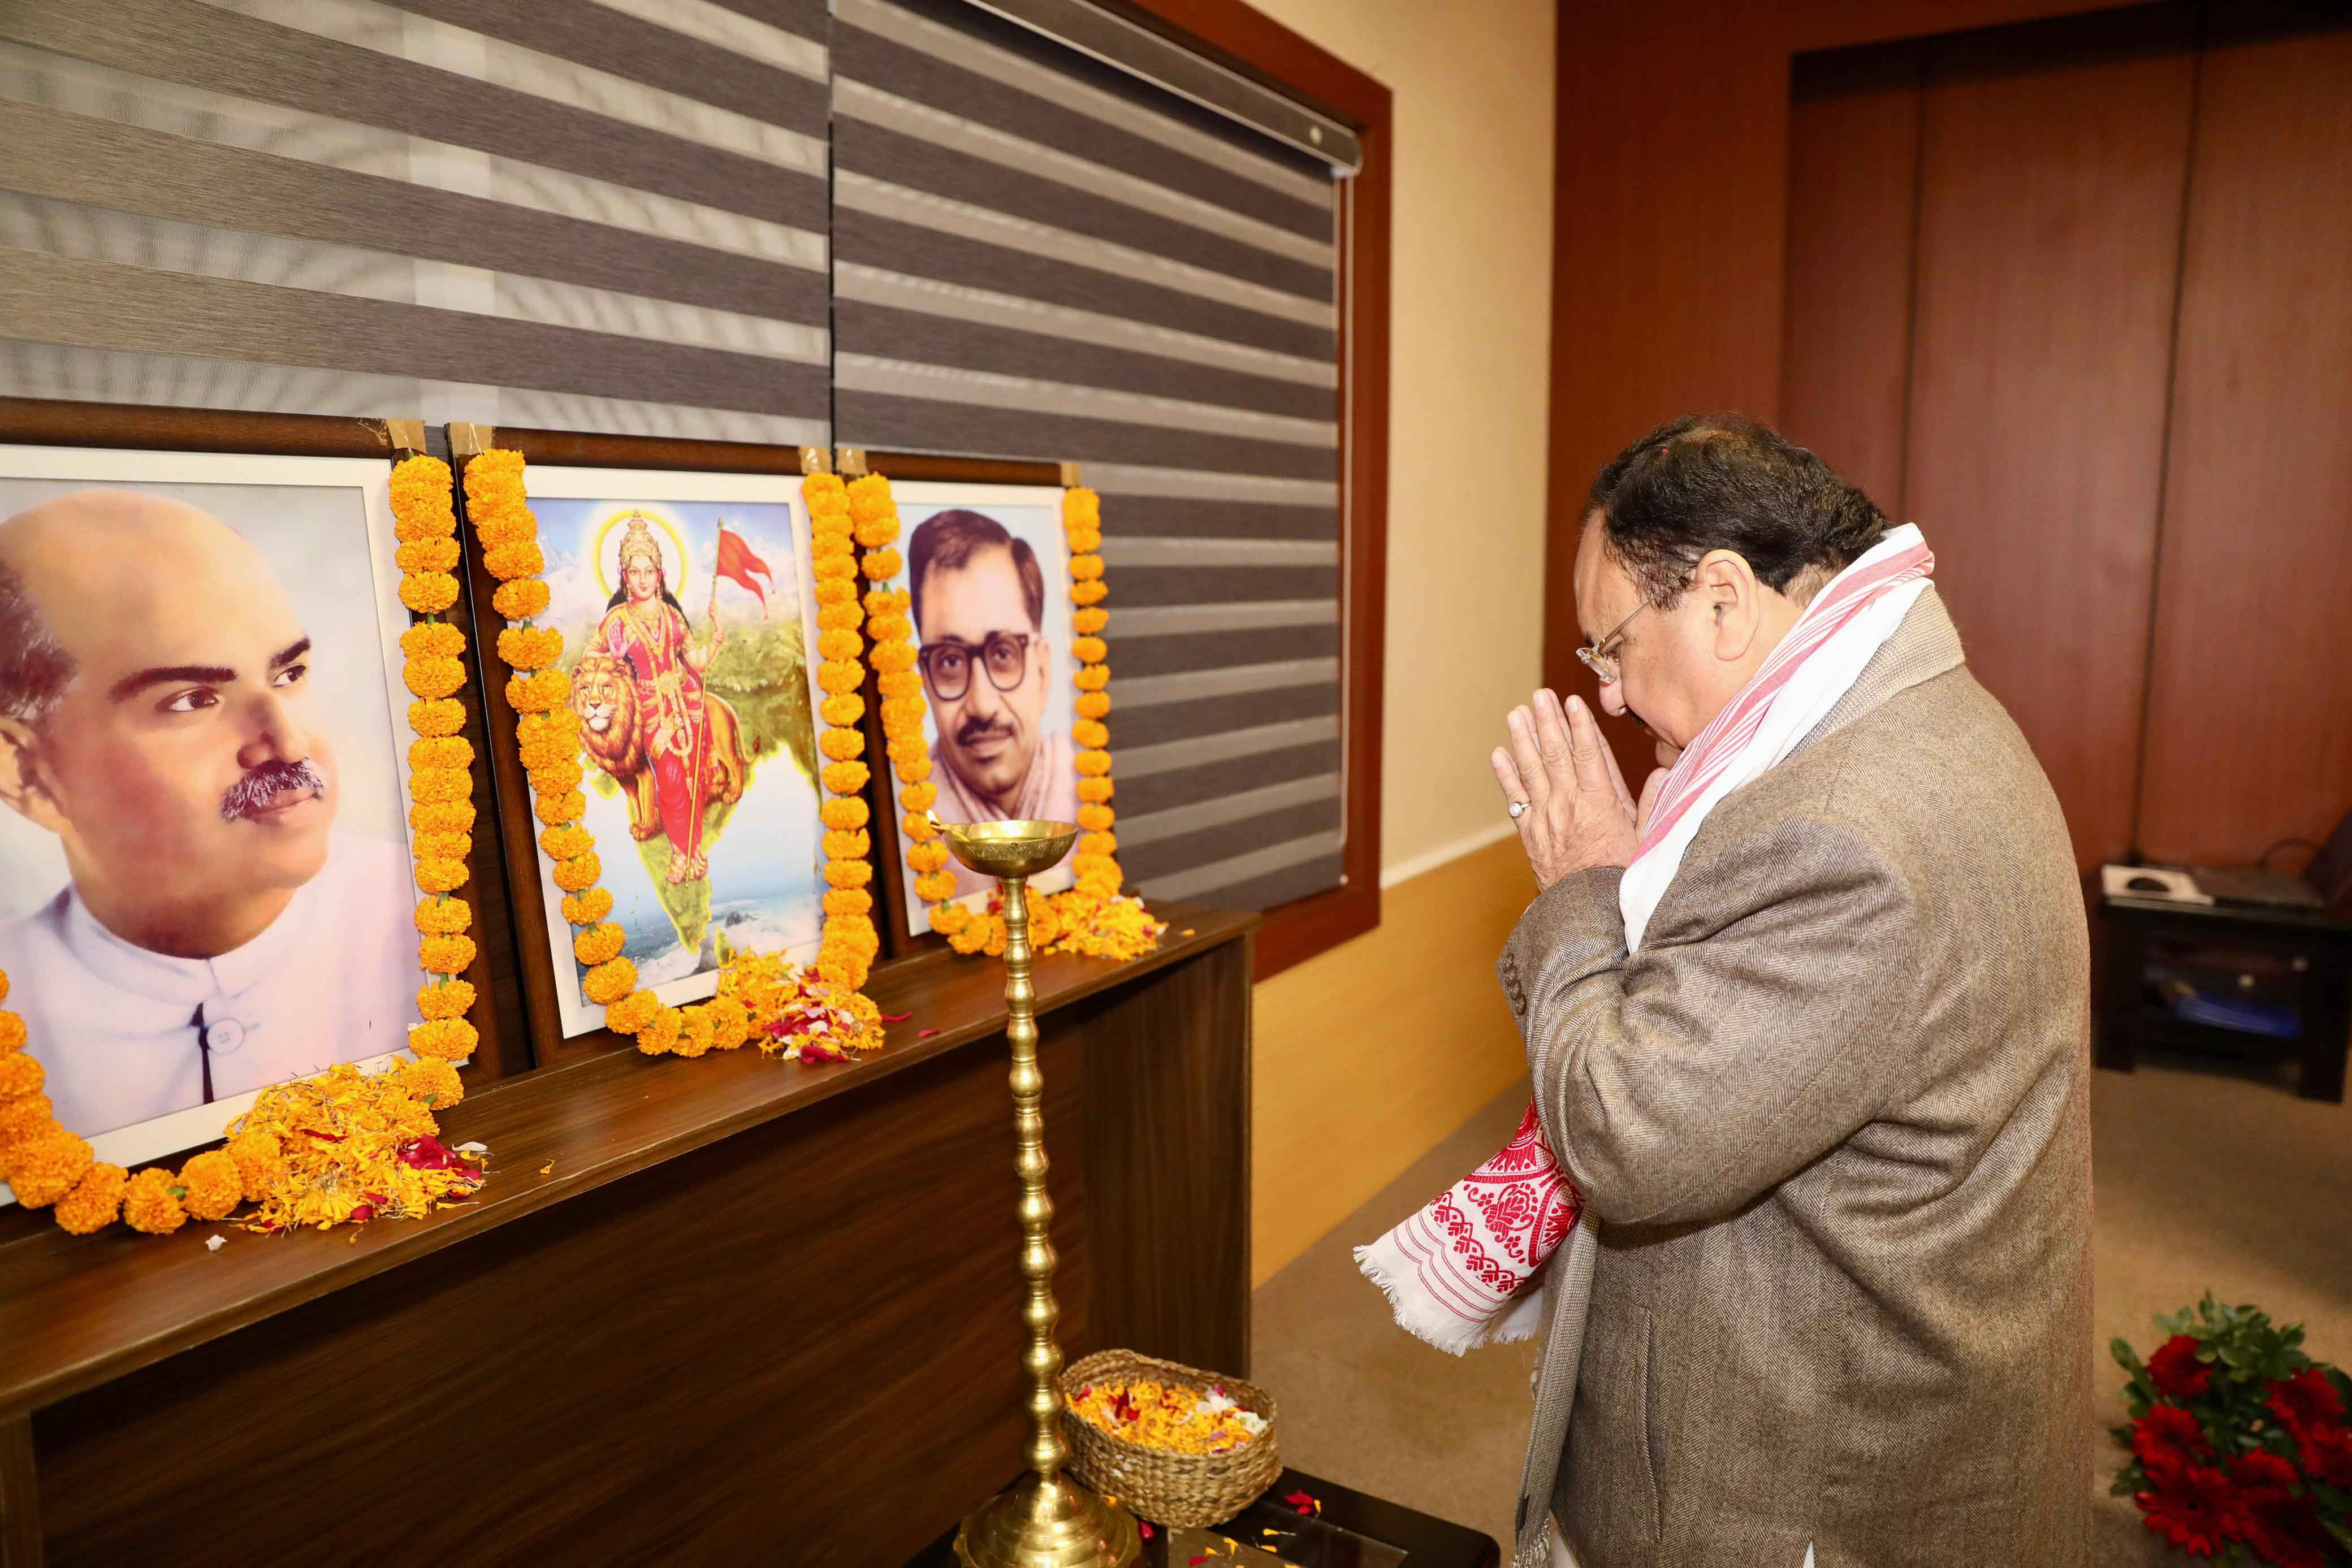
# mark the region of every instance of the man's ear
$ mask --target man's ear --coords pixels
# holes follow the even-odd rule
[[[0,802],[50,832],[62,834],[68,824],[49,786],[42,763],[39,741],[32,726],[16,718],[0,717]]]
[[[1713,623],[1711,633],[1717,659],[1735,663],[1745,657],[1760,629],[1762,606],[1759,599],[1762,588],[1744,557],[1728,549],[1716,549],[1703,558],[1694,576],[1694,591],[1700,594]]]

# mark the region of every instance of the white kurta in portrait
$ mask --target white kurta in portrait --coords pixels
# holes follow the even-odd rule
[[[8,1004],[24,1015],[59,1122],[86,1137],[404,1047],[420,984],[408,859],[399,845],[373,838],[333,832],[325,863],[257,937],[212,959],[186,959],[153,953],[124,941],[96,922],[70,883],[34,913],[0,926],[0,970],[41,981],[16,988]]]

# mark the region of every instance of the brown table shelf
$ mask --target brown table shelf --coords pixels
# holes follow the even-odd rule
[[[886,1014],[909,1014],[876,1059],[832,1066],[779,1062],[749,1048],[688,1061],[620,1052],[494,1084],[443,1115],[445,1139],[488,1144],[490,1176],[477,1202],[417,1221],[271,1238],[196,1222],[168,1238],[65,1236],[42,1214],[0,1214],[0,1563],[348,1561],[360,1542],[488,1561],[711,1561],[782,1545],[887,1518],[912,1549],[939,1528],[919,1474],[868,1485],[866,1500],[806,1493],[840,1462],[813,1451],[861,1427],[871,1438],[915,1418],[895,1404],[930,1377],[954,1382],[905,1454],[933,1450],[949,1473],[977,1459],[973,1487],[1018,1461],[1019,1325],[1011,1105],[1003,1077],[1002,966],[933,954],[881,967],[869,989]],[[1246,1367],[1249,916],[1169,904],[1165,946],[1134,963],[1046,956],[1035,969],[1068,1343],[1093,1349],[1096,1333],[1182,1360]],[[346,1490],[299,1467],[329,1461],[353,1482],[370,1455],[386,1483],[423,1460],[395,1447],[394,1413],[416,1421],[473,1418],[465,1461],[429,1460],[430,1479]],[[655,1410],[688,1424],[639,1478],[663,1524],[614,1524],[608,1457],[643,1446],[627,1427]],[[594,1495],[562,1503],[531,1490],[529,1477],[567,1452],[598,1469]],[[824,1410],[774,1409],[775,1427],[745,1461],[746,1390]],[[221,1533],[217,1553],[173,1532]],[[682,1504],[722,1486],[701,1518]]]

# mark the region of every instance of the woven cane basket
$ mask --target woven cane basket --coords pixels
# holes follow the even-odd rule
[[[1235,1450],[1215,1455],[1181,1455],[1151,1448],[1111,1436],[1065,1408],[1063,1422],[1074,1474],[1089,1488],[1118,1500],[1139,1518],[1171,1526],[1208,1526],[1232,1518],[1273,1486],[1280,1472],[1277,1414],[1274,1397],[1252,1384],[1129,1352],[1113,1350],[1088,1355],[1064,1371],[1061,1384],[1066,1400],[1095,1384],[1148,1378],[1206,1393],[1220,1386],[1236,1404],[1266,1420],[1266,1430]]]

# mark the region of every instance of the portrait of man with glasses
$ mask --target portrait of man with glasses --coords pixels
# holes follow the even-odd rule
[[[958,507],[937,511],[913,528],[907,554],[920,670],[931,717],[938,816],[950,822],[1013,819],[1076,820],[1076,760],[1068,730],[1067,675],[1059,670],[1048,627],[1067,624],[1067,571],[1055,562],[1050,574],[1034,545],[996,518],[975,510]],[[1058,544],[1058,520],[1046,507],[1038,510],[1039,536]],[[959,896],[993,885],[957,867]],[[1048,612],[1049,582],[1059,609]]]

